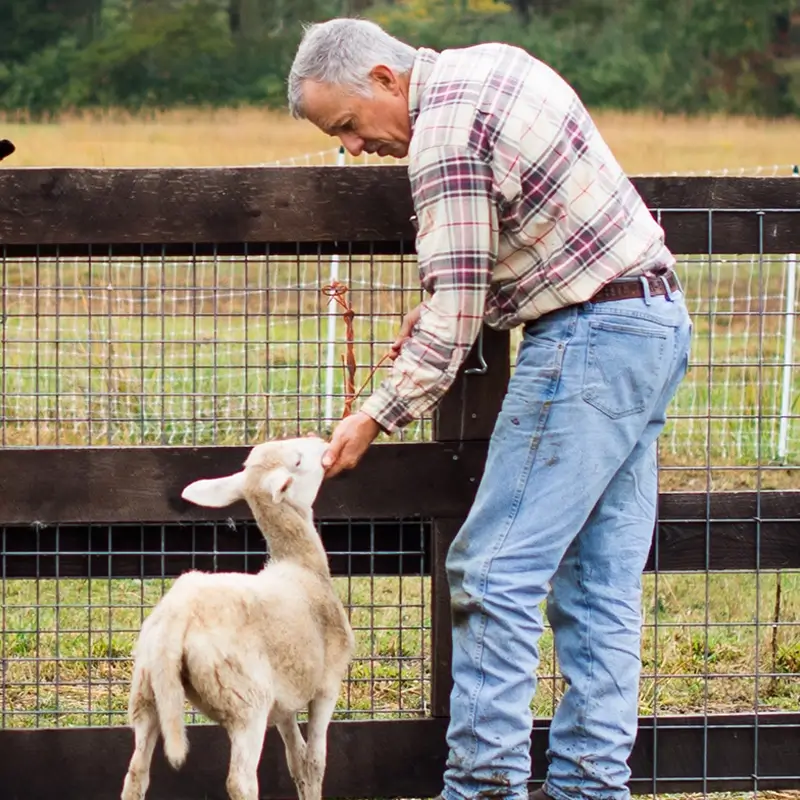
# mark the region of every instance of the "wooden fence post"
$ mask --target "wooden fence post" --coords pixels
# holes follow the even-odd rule
[[[482,334],[471,350],[454,383],[437,408],[434,414],[433,439],[438,442],[487,441],[490,437],[505,394],[510,373],[510,336],[508,332],[499,332],[484,326]],[[445,560],[449,547],[464,521],[464,516],[434,519],[432,534],[432,665],[431,713],[435,717],[449,717],[449,701],[452,684],[451,667],[452,642],[451,633],[450,597],[445,571]],[[481,476],[477,474],[469,478],[477,485]],[[457,450],[452,458],[459,458]]]

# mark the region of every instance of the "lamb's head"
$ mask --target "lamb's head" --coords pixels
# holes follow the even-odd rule
[[[232,475],[218,478],[198,480],[188,485],[181,494],[184,499],[202,506],[215,507],[225,507],[239,500],[257,495],[264,501],[274,503],[286,502],[305,512],[310,512],[324,477],[322,457],[329,443],[316,436],[308,436],[298,438],[273,440],[254,446],[244,463],[244,469]]]

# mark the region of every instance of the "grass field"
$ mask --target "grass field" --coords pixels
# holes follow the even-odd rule
[[[185,265],[158,263],[131,278],[123,264],[42,266],[34,275],[23,263],[4,263],[3,383],[4,445],[63,444],[236,443],[319,423],[326,307],[313,289],[319,275],[287,266],[284,298],[269,305],[257,268],[247,277],[236,264],[205,272],[209,282],[189,285]],[[800,575],[658,575],[645,578],[642,713],[800,708]],[[704,490],[710,473],[713,489],[797,487],[797,450],[788,465],[775,462],[775,420],[756,422],[756,411],[775,408],[780,378],[782,317],[754,317],[753,264],[713,262],[716,295],[709,297],[706,267],[684,266],[687,285],[697,291],[695,369],[678,399],[662,448],[662,489]],[[124,724],[130,649],[143,616],[170,583],[165,581],[3,581],[1,727]],[[133,119],[123,114],[65,119],[46,125],[0,121],[0,136],[14,140],[19,151],[2,166],[188,166],[268,163],[334,147],[337,143],[304,124],[271,112],[171,112]],[[420,577],[340,580],[341,595],[352,607],[360,648],[338,716],[424,713],[430,689],[430,581]],[[599,126],[626,169],[635,174],[732,170],[782,172],[796,159],[800,122],[662,118],[650,115],[597,114]],[[385,292],[356,295],[360,374],[383,352],[414,294],[413,269],[387,265],[382,276]],[[534,704],[535,713],[547,716],[563,691],[548,632],[543,639],[541,680]],[[782,263],[774,262],[762,285],[769,312],[779,315],[784,276]],[[383,267],[372,265],[355,281],[367,285]],[[365,317],[379,303],[380,320]],[[794,396],[800,388],[800,374],[794,370]],[[707,424],[708,413],[723,417]]]
[[[760,711],[796,709],[800,703],[800,575],[781,576],[782,600],[779,624],[775,627],[775,574],[759,576],[743,575],[650,575],[645,578],[643,668],[640,704],[641,714],[661,714],[751,710],[757,702]],[[8,580],[4,588],[3,657],[5,664],[2,722],[5,727],[124,724],[131,651],[141,620],[171,581],[44,580],[39,582]],[[339,704],[338,718],[392,716],[424,713],[429,699],[430,661],[430,583],[428,578],[375,578],[336,579],[341,598],[352,607],[352,621],[357,633],[358,653]],[[549,629],[542,639],[540,680],[533,706],[536,715],[549,716],[565,688],[554,661],[552,638]]]
[[[0,123],[0,135],[15,142],[19,151],[3,165],[12,166],[202,166],[257,164],[295,157],[336,146],[339,142],[320,132],[307,122],[292,120],[282,113],[256,110],[177,111],[134,117],[124,113],[72,116],[47,124],[25,124],[8,117]],[[625,169],[632,174],[645,174],[716,170],[792,164],[798,160],[796,144],[800,122],[715,117],[703,118],[664,117],[651,114],[626,114],[599,112],[595,116],[599,128]]]

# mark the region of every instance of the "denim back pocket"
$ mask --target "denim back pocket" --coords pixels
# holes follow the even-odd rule
[[[655,394],[660,392],[669,366],[665,361],[670,328],[658,328],[650,324],[637,324],[633,319],[624,321],[594,320],[589,321],[589,335],[582,394],[584,400],[611,418],[615,419],[643,412]]]

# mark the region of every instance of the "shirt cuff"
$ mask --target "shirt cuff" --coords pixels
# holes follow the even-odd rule
[[[376,389],[373,393],[361,406],[359,410],[371,417],[386,433],[391,434],[396,432],[413,421],[414,416],[403,401],[390,391],[381,386]]]

